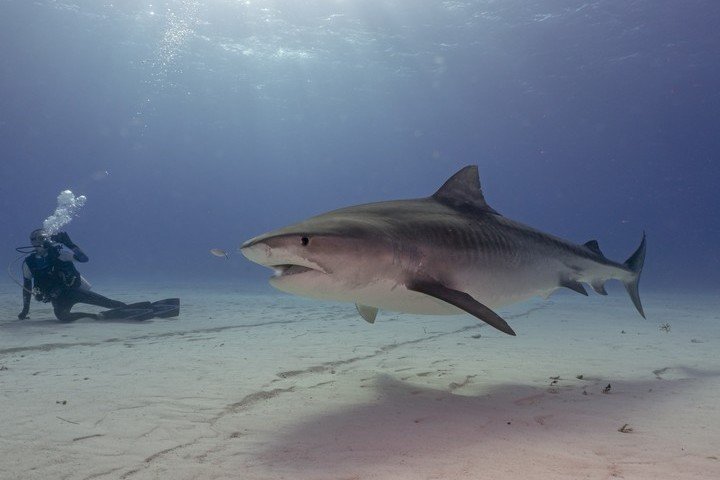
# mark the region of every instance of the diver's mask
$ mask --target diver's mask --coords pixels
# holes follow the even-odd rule
[[[30,239],[32,246],[36,249],[49,249],[52,245],[50,236],[48,232],[43,229],[37,229],[30,233]]]

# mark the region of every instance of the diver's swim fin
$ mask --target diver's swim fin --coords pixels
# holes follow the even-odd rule
[[[100,313],[98,318],[105,320],[127,320],[140,321],[149,319],[154,317],[155,315],[154,309],[150,305],[148,301],[148,306],[144,308],[141,306],[132,306],[122,307],[101,312]]]
[[[166,318],[177,317],[180,312],[180,302],[179,298],[171,298],[167,299],[161,300],[151,303],[156,318]]]

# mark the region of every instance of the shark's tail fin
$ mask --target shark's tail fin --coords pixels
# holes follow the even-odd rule
[[[630,280],[623,282],[626,289],[639,313],[645,318],[645,316],[642,305],[640,300],[638,286],[644,262],[646,250],[646,239],[645,232],[643,232],[642,240],[640,245],[634,253],[626,260],[624,264],[634,275]]]

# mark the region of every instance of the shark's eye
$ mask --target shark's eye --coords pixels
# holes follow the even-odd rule
[[[309,243],[309,238],[304,236],[301,238],[301,242],[303,246],[307,246]]]

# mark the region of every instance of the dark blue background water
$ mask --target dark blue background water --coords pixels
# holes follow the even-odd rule
[[[488,203],[505,215],[580,243],[596,237],[608,257],[623,261],[636,247],[645,229],[649,243],[643,287],[716,287],[720,274],[719,153],[720,147],[720,3],[714,0],[501,1],[331,0],[223,1],[54,1],[0,0],[0,261],[11,261],[14,247],[27,244],[27,234],[54,210],[57,193],[68,187],[89,201],[67,230],[93,259],[82,271],[93,281],[129,278],[161,282],[263,281],[268,272],[236,255],[226,262],[209,254],[209,248],[222,247],[233,253],[243,239],[332,208],[372,201],[429,195],[461,166],[478,163]]]

